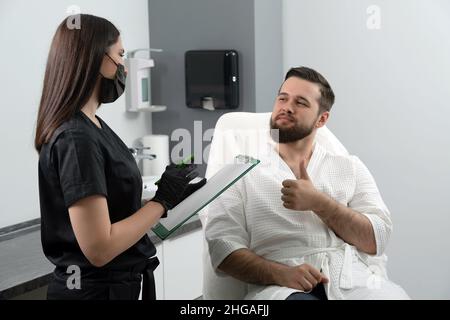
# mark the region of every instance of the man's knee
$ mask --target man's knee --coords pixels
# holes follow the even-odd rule
[[[297,292],[293,293],[286,298],[286,300],[320,300],[319,298],[312,294],[310,293]]]
[[[381,285],[375,288],[361,288],[360,290],[356,290],[348,297],[349,299],[366,300],[410,300],[410,298],[404,290],[398,285],[390,281],[384,281]]]
[[[391,282],[389,282],[389,284],[385,291],[384,297],[383,297],[379,299],[390,300],[409,300],[411,299],[408,295],[404,290],[403,288],[396,284]]]
[[[327,295],[326,297],[325,289],[322,283],[320,283],[310,292],[309,293],[299,292],[295,292],[286,298],[286,300],[327,300]]]

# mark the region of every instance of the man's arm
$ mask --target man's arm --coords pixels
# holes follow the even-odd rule
[[[267,260],[257,255],[248,249],[242,248],[233,252],[226,257],[218,267],[218,269],[244,282],[255,284],[265,285],[278,284],[277,273],[287,266],[271,261]]]
[[[339,203],[325,194],[315,189],[307,173],[304,159],[300,165],[300,179],[296,180],[283,180],[282,197],[284,207],[295,210],[304,211],[310,210],[317,214],[325,224],[346,242],[353,245],[363,252],[370,254],[377,254],[377,248],[375,236],[371,221],[365,215]]]
[[[245,199],[245,194],[241,193],[238,187],[239,182],[224,193],[208,207],[208,215],[205,227],[205,237],[207,241],[213,268],[219,270],[244,282],[262,285],[276,284],[282,286],[294,288],[305,291],[309,291],[320,282],[326,283],[329,280],[323,276],[320,271],[307,264],[291,267],[279,263],[264,259],[248,249],[250,241],[246,226],[243,203]]]
[[[376,241],[374,231],[370,220],[364,215],[352,209],[341,204],[322,192],[320,199],[318,202],[317,209],[313,210],[329,228],[333,230],[338,236],[346,242],[353,245],[360,250],[366,253],[373,255],[377,253]]]
[[[218,269],[244,282],[261,285],[276,285],[298,289],[304,291],[311,291],[319,282],[327,283],[328,279],[321,274],[320,271],[307,264],[292,267],[262,258],[248,249],[239,249],[227,256],[218,267]]]

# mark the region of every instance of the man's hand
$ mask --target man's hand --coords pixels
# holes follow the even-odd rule
[[[329,279],[324,276],[321,272],[312,266],[306,263],[298,266],[290,266],[282,269],[282,270],[278,275],[278,285],[282,286],[296,289],[301,290],[305,292],[309,292],[320,283],[328,283]]]
[[[324,200],[324,195],[315,188],[306,170],[305,164],[305,160],[303,159],[300,164],[300,176],[298,180],[284,180],[282,183],[283,187],[281,190],[282,195],[281,199],[285,208],[301,211],[309,211],[307,210],[315,211],[320,209]]]
[[[283,206],[289,209],[301,211],[313,211],[335,234],[346,242],[353,245],[363,252],[372,255],[377,253],[377,247],[374,230],[371,222],[368,217],[336,201],[324,193],[317,190],[312,183],[307,173],[305,165],[305,159],[300,162],[300,175],[298,180],[287,180],[283,181],[282,196]]]

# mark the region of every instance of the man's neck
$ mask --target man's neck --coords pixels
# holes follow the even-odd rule
[[[315,132],[312,132],[309,136],[302,139],[298,141],[290,143],[282,143],[278,144],[280,157],[289,165],[294,164],[299,164],[302,159],[306,159],[306,163],[308,164],[313,152],[313,147]]]

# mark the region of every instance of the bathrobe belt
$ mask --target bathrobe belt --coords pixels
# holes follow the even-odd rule
[[[330,276],[329,267],[329,254],[333,252],[340,252],[344,251],[344,257],[343,264],[340,271],[339,287],[342,289],[349,289],[353,288],[353,281],[352,277],[353,267],[353,257],[357,252],[356,248],[349,244],[345,243],[339,247],[317,248],[303,248],[299,247],[293,248],[281,248],[275,252],[273,252],[263,255],[265,258],[279,261],[282,260],[291,260],[294,258],[304,258],[307,256],[322,254],[325,259],[322,259],[321,265],[322,271],[326,276]]]

